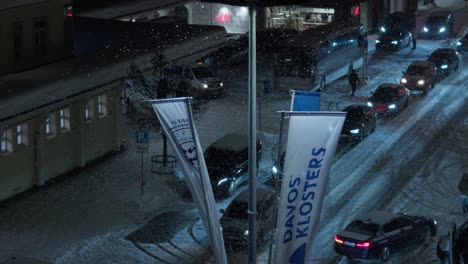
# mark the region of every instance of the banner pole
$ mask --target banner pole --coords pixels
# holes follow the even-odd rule
[[[207,199],[206,192],[203,179],[202,177],[201,168],[199,164],[198,168],[200,179],[204,200],[204,206],[206,216],[207,214],[207,219],[212,219],[211,216],[210,210],[208,208],[208,203],[206,199]],[[188,112],[188,116],[190,121],[193,121],[193,118],[191,108],[191,98],[187,96],[186,100]],[[209,226],[209,233],[210,243],[213,250],[213,244],[214,242],[213,237],[214,233],[211,225],[207,225]],[[198,145],[197,138],[195,134],[194,126],[192,124],[190,127],[195,146],[196,149]],[[199,160],[198,153],[199,152],[195,151],[196,159]],[[219,259],[218,258],[216,263],[221,263],[221,260]]]
[[[249,243],[248,247],[249,253],[249,264],[255,264],[257,261],[257,232],[256,223],[257,211],[256,206],[257,202],[256,191],[257,154],[256,147],[257,130],[256,119],[256,99],[257,101],[256,92],[256,8],[254,0],[249,0],[249,16],[250,20],[249,35],[249,83],[249,138],[248,142],[249,144],[248,148],[249,152],[248,154],[249,188],[248,217],[249,229]]]
[[[281,112],[280,123],[278,148],[277,159],[277,165],[276,165],[278,169],[277,173],[275,173],[274,185],[274,189],[277,201],[276,202],[274,208],[275,215],[275,219],[274,228],[271,241],[270,240],[269,256],[268,263],[271,264],[272,262],[273,254],[273,246],[275,235],[278,229],[277,226],[278,211],[279,195],[280,193],[278,189],[278,174],[282,173],[281,157],[282,147],[283,128],[284,126],[284,116],[285,112]]]
[[[143,151],[141,154],[141,193],[142,197],[144,193],[144,183],[143,168]]]

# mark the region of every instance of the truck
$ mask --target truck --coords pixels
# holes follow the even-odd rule
[[[220,96],[224,91],[224,85],[220,78],[209,68],[205,66],[195,66],[184,65],[180,66],[172,66],[164,70],[165,77],[166,75],[169,80],[169,88],[171,96],[191,96],[195,98],[211,96]]]

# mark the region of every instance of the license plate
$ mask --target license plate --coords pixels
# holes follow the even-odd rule
[[[344,243],[345,245],[354,247],[355,245],[355,243],[344,241]]]

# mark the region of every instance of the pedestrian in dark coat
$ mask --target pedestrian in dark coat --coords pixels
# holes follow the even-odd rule
[[[359,81],[359,77],[354,69],[351,73],[349,76],[349,84],[351,87],[352,91],[351,96],[354,96],[356,90],[357,84],[358,84],[360,80]]]

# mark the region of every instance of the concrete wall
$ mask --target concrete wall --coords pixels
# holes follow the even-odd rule
[[[27,139],[28,145],[17,145],[16,140],[16,133],[12,134],[12,152],[0,155],[0,202],[35,186],[40,186],[52,179],[74,169],[84,166],[88,163],[114,150],[119,150],[122,143],[120,122],[121,118],[120,102],[121,82],[119,81],[96,89],[88,93],[77,96],[68,100],[45,107],[35,112],[5,121],[0,124],[0,129],[11,129],[15,131],[17,124],[27,124],[28,128]],[[45,134],[45,121],[47,114],[67,107],[70,111],[70,129],[63,132],[57,131],[56,135],[51,137]],[[95,100],[97,95],[105,95],[107,99],[107,115],[101,118],[96,115],[91,121],[85,122],[84,107],[90,99]],[[97,102],[94,102],[94,113],[97,113]]]
[[[27,4],[21,5],[16,5],[12,4],[8,6],[0,4],[0,42],[0,76],[5,74],[19,71],[56,60],[63,57],[65,53],[64,46],[64,27],[63,4],[63,0],[45,0],[43,1],[32,1]],[[47,49],[48,51],[46,55],[37,56],[35,53],[35,39],[34,22],[41,17],[45,17],[47,22],[46,37]],[[17,59],[15,55],[14,38],[14,23],[22,23],[21,46],[22,56]]]

